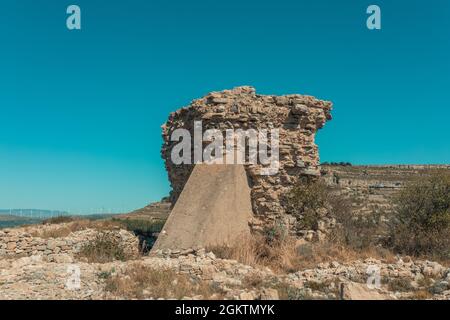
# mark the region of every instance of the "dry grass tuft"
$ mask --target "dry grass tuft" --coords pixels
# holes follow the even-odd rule
[[[265,237],[259,235],[255,235],[239,239],[234,245],[225,245],[215,246],[207,248],[207,251],[211,251],[216,254],[219,258],[236,260],[241,263],[255,267],[262,266],[269,267],[275,271],[290,271],[294,266],[292,263],[292,258],[295,254],[295,247],[292,241],[287,238],[281,242],[268,242]]]
[[[411,297],[410,298],[410,299],[415,300],[425,300],[430,299],[434,296],[427,290],[417,290],[419,291],[415,291]]]
[[[43,220],[42,223],[43,225],[50,224],[58,224],[71,222],[75,220],[73,217],[67,216],[56,216],[58,217],[54,217]]]
[[[37,237],[44,238],[42,239],[57,238],[61,238],[69,236],[72,231],[67,227],[58,227],[60,228],[41,231],[32,232],[31,235]]]
[[[75,219],[68,223],[62,222],[55,222],[52,224],[64,224],[55,228],[45,229],[42,231],[37,231],[31,232],[31,236],[39,237],[44,239],[55,238],[60,238],[69,236],[71,233],[79,231],[88,229],[92,229],[100,231],[115,230],[120,229],[122,225],[117,222],[109,220],[98,220],[94,221],[85,219]]]
[[[258,274],[254,273],[250,273],[252,274],[248,274],[243,278],[242,283],[246,288],[261,288],[264,284],[265,282],[262,276]]]
[[[297,267],[301,269],[312,268],[321,263],[336,261],[340,263],[345,263],[368,258],[372,258],[380,260],[387,263],[392,263],[396,261],[395,255],[388,251],[380,247],[373,247],[357,250],[346,246],[331,242],[323,242],[319,243],[307,243],[297,246]]]
[[[367,248],[363,250],[357,250],[331,242],[310,243],[309,242],[298,245],[295,239],[287,237],[282,241],[274,243],[268,244],[263,236],[256,235],[238,241],[233,245],[225,245],[210,247],[206,249],[213,252],[220,258],[237,260],[241,263],[255,267],[268,267],[276,273],[296,272],[297,271],[315,267],[320,263],[336,261],[340,263],[350,262],[359,259],[373,258],[390,263],[396,261],[395,256],[390,252],[382,248],[376,247]]]
[[[77,253],[78,258],[85,258],[90,263],[104,263],[111,262],[117,260],[123,261],[130,260],[136,258],[136,255],[129,253],[121,242],[114,234],[101,232],[95,238],[84,245],[83,246],[78,254]]]
[[[117,275],[111,276],[106,279],[106,285],[105,289],[116,296],[131,299],[157,298],[176,299],[180,299],[184,297],[191,297],[196,295],[200,295],[206,299],[211,298],[219,299],[223,293],[210,284],[203,281],[196,281],[187,275],[182,274],[178,274],[174,271],[170,269],[156,269],[140,264],[133,264],[127,268],[125,275]]]

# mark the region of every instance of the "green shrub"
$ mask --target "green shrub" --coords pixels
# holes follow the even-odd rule
[[[300,229],[316,230],[318,226],[318,222],[320,219],[319,209],[323,209],[327,206],[329,197],[329,192],[328,188],[324,182],[320,180],[314,180],[306,179],[299,183],[292,189],[287,198],[289,211],[294,215],[302,217],[299,219]]]
[[[445,259],[450,258],[450,173],[442,171],[437,171],[426,177],[408,184],[395,200],[395,214],[391,220],[390,229],[390,243],[394,249],[399,252],[414,255],[430,255]]]
[[[273,224],[265,228],[264,229],[264,238],[266,243],[271,246],[276,246],[282,244],[286,239],[288,235],[288,231],[286,226],[285,226],[281,220],[276,220]]]
[[[363,215],[359,214],[355,214],[352,210],[352,201],[354,204],[355,200],[336,195],[330,197],[329,201],[331,209],[331,216],[337,221],[337,226],[330,235],[331,240],[356,250],[368,249],[368,248],[376,246],[381,243],[380,239],[385,233],[386,226],[382,219],[382,214],[375,212],[367,213]]]
[[[355,214],[352,209],[352,203],[356,203],[359,199],[346,197],[330,187],[322,180],[307,180],[296,185],[292,190],[288,197],[289,210],[293,214],[299,216],[299,225],[301,229],[312,230],[317,230],[319,221],[322,219],[321,210],[327,210],[327,217],[334,218],[336,222],[336,226],[328,235],[328,240],[355,250],[364,250],[378,246],[386,235],[386,224],[383,220],[383,213],[372,209],[372,212],[362,215]]]

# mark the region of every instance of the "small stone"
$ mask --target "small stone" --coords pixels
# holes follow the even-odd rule
[[[301,104],[295,104],[292,108],[291,110],[292,114],[297,115],[303,115],[308,113],[309,112],[309,108],[305,105]]]
[[[449,289],[449,282],[445,281],[438,281],[431,287],[431,291],[435,294],[440,294]]]
[[[226,104],[230,101],[226,98],[222,98],[216,97],[212,99],[212,102],[215,104]]]
[[[206,258],[207,257],[213,260],[217,258],[216,257],[214,253],[213,252],[209,252],[206,254]]]
[[[305,240],[310,241],[312,241],[314,239],[315,233],[314,231],[308,231],[305,237]]]
[[[337,261],[333,261],[330,263],[330,267],[334,268],[338,268],[340,265]]]
[[[54,250],[57,246],[57,242],[54,240],[49,240],[47,243],[47,249],[50,250]]]
[[[437,277],[444,273],[445,271],[444,267],[438,263],[437,262],[433,262],[427,261],[425,266],[423,268],[423,274],[427,276],[433,277]]]
[[[149,296],[151,293],[149,290],[145,289],[142,291],[142,294],[145,296]]]
[[[253,293],[249,292],[242,292],[239,296],[239,300],[255,300],[255,295],[254,297]]]
[[[71,263],[73,262],[73,258],[70,255],[66,254],[56,254],[53,256],[53,260],[57,263]]]
[[[279,295],[277,290],[272,288],[263,288],[263,289],[261,293],[261,300],[279,300]]]

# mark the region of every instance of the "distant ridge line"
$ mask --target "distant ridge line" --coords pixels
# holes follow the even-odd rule
[[[370,164],[366,165],[357,164],[353,164],[348,166],[356,167],[371,168],[369,167],[383,168],[387,168],[420,169],[450,169],[450,164]],[[322,163],[321,166],[341,166],[338,164]]]
[[[69,213],[65,211],[58,210],[54,210],[32,209],[0,209],[0,214],[2,215],[6,215],[22,217],[37,218],[42,218],[42,219],[59,216],[65,216],[69,215]]]

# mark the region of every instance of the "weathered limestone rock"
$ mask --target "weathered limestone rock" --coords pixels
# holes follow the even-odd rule
[[[385,294],[381,294],[378,290],[374,289],[369,289],[366,284],[357,283],[353,282],[349,282],[344,284],[343,293],[343,299],[346,300],[389,300],[393,298]]]
[[[332,103],[307,96],[297,94],[281,96],[262,95],[256,94],[255,89],[251,87],[239,87],[231,90],[211,93],[202,98],[193,101],[190,105],[171,114],[166,124],[162,126],[164,143],[161,151],[172,187],[171,200],[174,205],[181,193],[193,169],[194,164],[186,164],[176,165],[171,160],[171,150],[179,141],[171,141],[171,134],[178,128],[187,129],[194,137],[194,121],[202,121],[203,130],[214,129],[219,130],[225,136],[226,129],[253,129],[257,130],[266,129],[279,129],[279,172],[274,175],[260,175],[260,170],[265,166],[250,164],[245,165],[251,188],[251,199],[254,217],[251,222],[253,230],[259,230],[281,219],[293,234],[299,231],[297,218],[289,215],[286,196],[293,185],[304,176],[320,176],[318,149],[314,141],[316,131],[324,126],[326,121],[331,119]],[[191,154],[195,154],[193,146]]]
[[[279,295],[277,290],[276,289],[268,288],[263,288],[261,294],[260,299],[263,300],[279,300]]]
[[[40,233],[45,231],[68,227],[69,224],[42,225],[38,225],[22,228],[4,229],[0,230],[0,259],[6,258],[38,256],[44,257],[47,261],[52,262],[65,261],[74,256],[78,253],[83,245],[94,239],[100,232],[109,234],[117,239],[123,246],[125,251],[131,255],[138,254],[139,248],[139,239],[132,233],[125,230],[105,230],[101,231],[93,229],[86,229],[73,232],[66,237],[50,238],[40,237]],[[31,236],[29,231],[36,232],[36,236]]]

